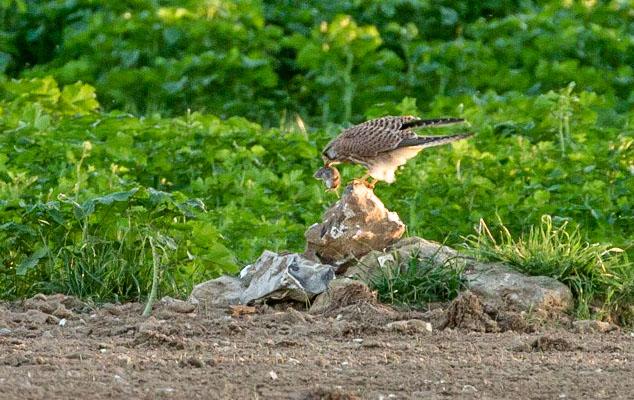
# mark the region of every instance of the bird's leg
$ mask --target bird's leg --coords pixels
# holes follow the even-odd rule
[[[378,179],[372,178],[372,180],[371,182],[367,182],[366,186],[370,189],[372,189],[373,190],[375,186],[379,181]]]
[[[370,174],[369,172],[365,174],[365,175],[358,179],[354,179],[353,182],[358,182],[370,189],[373,189],[378,180],[377,180],[373,178],[373,181],[371,182],[368,181],[368,178],[370,178]]]

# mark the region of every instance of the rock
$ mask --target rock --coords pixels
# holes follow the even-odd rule
[[[75,315],[62,304],[60,302],[57,307],[51,314],[59,318],[64,318],[68,319]]]
[[[203,304],[207,306],[222,307],[238,304],[245,304],[266,299],[280,300],[284,299],[305,302],[326,290],[330,281],[334,278],[334,271],[332,266],[326,265],[309,260],[298,254],[290,254],[280,255],[266,250],[255,263],[247,266],[242,270],[239,277],[233,277],[225,276],[196,285],[188,301],[193,304]]]
[[[24,312],[25,320],[35,324],[43,324],[49,322],[57,323],[58,319],[39,310],[31,309]]]
[[[432,259],[435,263],[444,264],[453,260],[463,260],[465,256],[462,256],[455,250],[439,243],[414,236],[414,237],[403,238],[391,246],[391,250],[395,251],[399,259],[406,260],[415,257],[422,259]]]
[[[349,305],[361,302],[365,302],[373,304],[377,303],[376,293],[371,291],[363,282],[346,278],[339,278],[331,281],[326,291],[316,297],[311,306],[309,312],[312,314],[325,314]]]
[[[405,320],[392,322],[386,325],[386,330],[391,331],[402,333],[431,333],[433,329],[432,328],[432,324],[418,319],[413,319],[409,320]]]
[[[195,310],[196,306],[192,303],[177,299],[175,299],[169,296],[164,296],[160,302],[167,307],[167,309],[173,312],[178,313],[184,313],[184,314],[193,312]]]
[[[483,263],[462,255],[450,248],[441,244],[416,237],[400,239],[385,251],[372,251],[360,259],[358,263],[352,266],[345,272],[345,276],[357,278],[369,283],[385,268],[404,267],[412,257],[431,259],[440,264],[457,263],[464,264],[466,284],[467,288],[480,297],[485,304],[493,309],[532,312],[537,311],[547,314],[557,314],[569,310],[574,304],[572,293],[568,287],[553,278],[541,276],[534,277],[522,274],[501,263]]]
[[[372,190],[360,183],[352,183],[346,189],[341,199],[326,211],[323,218],[323,222],[312,225],[305,233],[307,243],[305,253],[305,257],[339,267],[344,265],[350,261],[361,257],[373,250],[383,250],[401,237],[406,227],[401,221],[397,214],[386,209],[382,202],[375,195]]]
[[[8,335],[12,333],[12,330],[8,328],[4,327],[0,327],[0,336],[4,336]]]
[[[232,304],[239,304],[241,294],[244,288],[240,279],[236,277],[226,276],[221,277],[198,284],[194,287],[188,301],[194,305],[199,304],[205,307],[225,307]]]
[[[511,309],[517,311],[526,311],[530,312],[539,311],[549,314],[565,312],[573,307],[574,303],[572,293],[568,287],[553,278],[542,276],[527,276],[501,263],[482,263],[470,261],[465,274],[468,288],[474,293],[481,297],[485,304],[498,309]]]
[[[41,311],[47,314],[51,314],[61,318],[68,318],[73,316],[73,312],[70,310],[79,311],[84,310],[87,305],[74,297],[61,294],[46,295],[42,294],[37,294],[23,302],[24,308],[28,310],[32,309]]]
[[[355,264],[346,269],[346,271],[342,274],[346,277],[360,280],[368,284],[370,284],[378,278],[379,278],[386,268],[393,268],[401,266],[393,252],[384,252],[374,250],[364,256]]]
[[[371,251],[360,259],[357,263],[346,270],[344,274],[345,276],[362,280],[368,283],[377,278],[384,268],[393,267],[405,267],[411,258],[428,259],[437,264],[444,265],[453,262],[464,264],[466,259],[453,249],[435,242],[417,237],[402,238],[384,251]]]
[[[246,288],[240,297],[241,304],[247,304],[253,301],[269,298],[278,300],[285,299],[300,301],[306,301],[311,299],[316,295],[325,291],[329,283],[334,277],[334,271],[331,266],[314,262],[296,254],[279,255],[266,250],[255,263],[244,268],[240,275]]]
[[[550,351],[570,351],[575,350],[575,346],[574,346],[568,341],[566,339],[548,335],[544,335],[537,338],[531,342],[529,348],[533,351],[545,352]]]
[[[573,328],[575,332],[580,333],[606,333],[620,329],[615,325],[608,322],[593,320],[578,320],[573,322]]]

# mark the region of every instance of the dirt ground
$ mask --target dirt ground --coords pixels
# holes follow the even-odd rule
[[[74,299],[61,296],[39,296],[24,302],[0,304],[0,399],[111,399],[115,398],[234,399],[410,399],[457,398],[489,399],[504,398],[527,399],[587,398],[628,399],[634,398],[634,336],[630,331],[617,330],[607,333],[576,333],[566,326],[539,328],[530,333],[505,332],[499,333],[472,332],[459,329],[435,329],[431,332],[420,322],[388,325],[391,321],[411,319],[417,315],[361,305],[323,315],[313,315],[291,309],[281,311],[268,307],[230,311],[193,309],[183,304],[157,304],[151,318],[141,318],[141,304],[109,305],[95,309]]]

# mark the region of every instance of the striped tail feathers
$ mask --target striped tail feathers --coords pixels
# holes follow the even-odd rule
[[[397,147],[398,148],[414,146],[420,146],[423,148],[433,147],[442,145],[446,144],[471,137],[475,133],[471,132],[464,133],[444,136],[419,136],[412,138],[407,138],[402,140]]]
[[[453,124],[462,123],[466,121],[461,118],[455,118],[447,117],[449,118],[428,119],[424,120],[420,119],[409,121],[402,124],[400,129],[403,130],[411,128],[420,127],[433,127],[449,125]]]

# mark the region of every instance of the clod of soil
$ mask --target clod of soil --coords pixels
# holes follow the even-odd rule
[[[465,291],[452,301],[445,312],[444,320],[438,328],[443,329],[448,328],[479,332],[489,332],[487,333],[512,331],[519,332],[530,332],[534,331],[534,326],[530,324],[521,314],[513,311],[495,309],[482,303],[478,296],[469,291]]]
[[[576,349],[571,343],[566,340],[562,338],[548,335],[544,335],[534,340],[531,344],[531,349],[534,351],[540,351],[544,352],[551,351],[571,351]]]
[[[341,310],[353,305],[371,305],[378,308],[379,306],[376,293],[370,290],[368,286],[362,282],[348,279],[340,279],[332,282],[329,286],[328,290],[317,297],[310,309],[311,314],[320,314],[326,316],[335,316],[339,314]]]
[[[338,389],[331,390],[320,388],[305,394],[300,395],[296,400],[360,400],[360,397],[342,390]]]
[[[500,332],[498,324],[485,312],[484,306],[478,297],[469,291],[460,294],[449,306],[446,312],[446,319],[444,323],[441,327],[442,329],[449,328],[456,329],[479,332]]]

